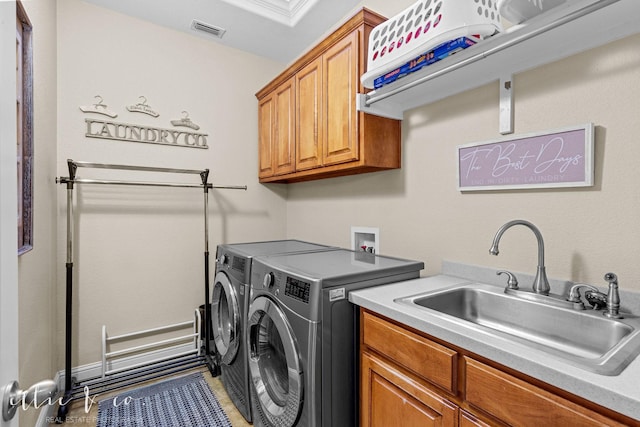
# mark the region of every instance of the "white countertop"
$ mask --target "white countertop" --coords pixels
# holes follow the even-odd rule
[[[462,326],[426,309],[397,302],[396,299],[465,283],[482,281],[452,275],[444,266],[445,274],[354,291],[349,294],[349,299],[352,303],[409,326],[413,328],[533,377],[625,415],[640,420],[640,356],[631,362],[619,375],[613,376],[601,375],[573,366],[568,362],[544,352],[533,349],[507,339]],[[485,268],[484,275],[479,273],[480,279],[489,277]],[[468,275],[466,270],[462,276]]]

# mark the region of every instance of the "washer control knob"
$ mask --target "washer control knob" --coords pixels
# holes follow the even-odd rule
[[[275,281],[274,275],[273,272],[266,273],[263,279],[263,287],[269,289],[267,288],[271,288],[274,285]]]
[[[227,254],[223,254],[219,259],[218,262],[223,265],[228,265],[229,261],[229,257]]]

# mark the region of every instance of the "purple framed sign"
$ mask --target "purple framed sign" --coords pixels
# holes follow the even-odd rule
[[[457,147],[458,191],[468,191],[518,189],[571,187],[593,186],[594,170],[594,124],[588,124],[540,133],[522,135],[518,136],[513,135],[496,140],[462,145]]]

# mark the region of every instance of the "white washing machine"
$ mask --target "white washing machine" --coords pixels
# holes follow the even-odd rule
[[[358,310],[348,299],[348,293],[353,290],[416,278],[424,267],[422,262],[394,258],[341,249],[324,252],[257,257],[253,261],[251,279],[251,302],[249,306],[247,325],[247,339],[253,421],[255,426],[280,427],[301,426],[305,427],[358,426]]]
[[[245,326],[249,301],[249,292],[252,258],[260,255],[315,251],[337,249],[333,247],[297,240],[270,241],[219,245],[216,254],[216,273],[210,299],[211,304],[210,327],[212,342],[208,344],[209,351],[216,351],[219,364],[221,381],[231,399],[247,421],[251,422],[252,418],[249,389],[249,377],[245,345],[246,339]]]

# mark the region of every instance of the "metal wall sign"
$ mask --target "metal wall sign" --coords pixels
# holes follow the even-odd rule
[[[545,188],[593,186],[594,177],[594,124],[588,124],[550,131],[503,138],[495,140],[457,146],[458,191]]]
[[[85,119],[86,125],[85,137],[113,140],[166,145],[193,148],[208,149],[207,140],[208,134],[192,132],[174,129],[167,129],[156,127],[107,121],[92,119]]]

